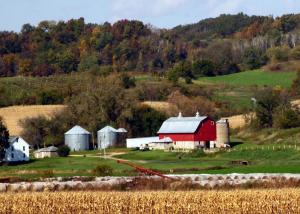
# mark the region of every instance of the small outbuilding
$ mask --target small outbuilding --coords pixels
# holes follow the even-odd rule
[[[38,159],[46,158],[57,157],[58,155],[57,151],[58,149],[57,147],[51,146],[49,147],[40,149],[34,152],[34,157]]]
[[[9,138],[9,146],[5,151],[5,157],[4,161],[9,162],[18,162],[29,161],[29,145],[24,139],[20,137],[13,136]]]
[[[80,151],[89,150],[90,138],[90,132],[89,132],[83,128],[77,125],[65,133],[65,145],[67,145],[70,149],[72,151]]]

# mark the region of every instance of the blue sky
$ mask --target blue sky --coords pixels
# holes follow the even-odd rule
[[[300,13],[300,0],[0,0],[0,30],[10,30],[19,31],[24,23],[28,23],[36,25],[43,20],[67,20],[73,18],[85,17],[86,22],[98,23],[102,23],[106,21],[114,22],[120,19],[133,19],[140,20],[158,27],[169,28],[182,24],[195,23],[202,19],[210,17],[215,17],[220,14],[227,13],[234,14],[239,12],[243,12],[250,15],[272,15],[276,16],[288,13]]]

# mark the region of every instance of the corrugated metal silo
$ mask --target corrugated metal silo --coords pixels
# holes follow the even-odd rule
[[[117,136],[117,145],[115,146],[120,147],[126,147],[127,131],[127,130],[123,128],[119,128],[117,131],[118,135]]]
[[[106,126],[97,132],[97,139],[98,149],[102,149],[114,146],[117,144],[117,137],[118,133],[117,130],[110,126]]]
[[[74,126],[74,127],[65,133],[65,144],[69,147],[71,151],[78,151],[89,150],[90,134],[90,132],[79,126]]]
[[[216,146],[219,147],[224,147],[230,143],[230,139],[229,126],[228,119],[222,119],[218,121],[217,120],[216,126],[217,144]]]

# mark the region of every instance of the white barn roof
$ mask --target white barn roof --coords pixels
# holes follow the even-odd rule
[[[118,131],[114,128],[110,126],[107,126],[103,128],[98,131],[99,132],[116,132]]]
[[[164,122],[158,132],[158,134],[162,134],[183,133],[195,133],[197,129],[203,120],[204,121],[207,117],[208,116],[204,116],[202,117],[198,116],[196,117],[172,117],[168,119],[165,121]]]
[[[75,126],[71,129],[65,133],[66,135],[79,134],[90,134],[90,132],[89,132],[83,128],[77,125]]]

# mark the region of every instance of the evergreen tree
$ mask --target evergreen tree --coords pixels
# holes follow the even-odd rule
[[[5,157],[5,151],[9,146],[9,133],[6,126],[5,125],[1,117],[0,120],[0,161],[4,159]]]

